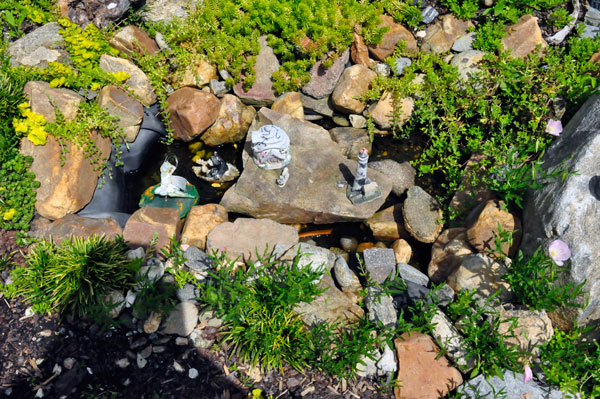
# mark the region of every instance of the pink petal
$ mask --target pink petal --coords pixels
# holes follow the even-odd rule
[[[524,370],[524,383],[526,383],[531,380],[533,379],[533,374],[531,369],[529,365],[525,365]]]
[[[186,244],[182,244],[181,247],[182,250],[185,251],[188,249],[189,249],[190,245]]]
[[[560,136],[560,134],[563,130],[562,124],[560,120],[556,121],[557,120],[550,119],[547,124],[546,129],[545,131],[550,134],[556,136]]]
[[[568,260],[571,256],[571,252],[569,247],[563,240],[557,239],[550,243],[548,250],[550,256],[554,262],[558,265],[563,265],[564,261]]]

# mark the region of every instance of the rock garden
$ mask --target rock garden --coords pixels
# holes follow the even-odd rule
[[[0,396],[11,398],[385,398],[406,399],[463,398],[600,398],[600,172],[600,3],[557,0],[340,0],[335,2],[320,0],[24,0],[0,2],[0,296]]]

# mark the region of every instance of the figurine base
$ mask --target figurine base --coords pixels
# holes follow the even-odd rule
[[[354,205],[372,201],[382,196],[382,193],[379,187],[376,184],[372,183],[365,186],[360,191],[356,191],[352,190],[352,186],[348,185],[347,188],[347,197]],[[371,184],[374,186],[369,187]]]

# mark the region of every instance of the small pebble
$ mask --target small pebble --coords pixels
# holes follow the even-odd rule
[[[183,337],[177,337],[175,341],[175,344],[179,346],[183,346],[188,345],[189,342],[187,338]]]
[[[182,372],[186,371],[184,369],[177,361],[173,361],[173,368],[178,372]]]
[[[356,250],[358,246],[358,242],[356,238],[352,237],[341,237],[340,240],[340,246],[347,252],[351,252]]]
[[[119,367],[122,368],[125,368],[129,366],[130,364],[129,360],[127,358],[123,358],[118,360],[114,363]]]
[[[64,358],[63,365],[67,370],[71,370],[76,361],[75,359],[70,357],[65,359]]]
[[[198,377],[199,373],[197,369],[193,368],[192,368],[188,370],[188,375],[190,379],[194,379]]]
[[[142,355],[138,353],[136,359],[136,361],[138,368],[142,369],[143,368],[147,365],[148,361],[142,357]]]

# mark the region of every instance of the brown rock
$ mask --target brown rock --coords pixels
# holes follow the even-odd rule
[[[506,50],[510,49],[514,58],[521,58],[525,57],[535,50],[536,46],[540,45],[542,50],[549,46],[542,37],[542,32],[537,23],[537,19],[531,15],[525,15],[518,19],[516,24],[509,26],[505,28],[506,35],[502,40],[503,49]]]
[[[373,233],[374,238],[378,240],[396,240],[402,237],[407,237],[408,235],[403,225],[402,216],[402,204],[397,204],[376,213],[366,222]]]
[[[590,59],[589,62],[596,63],[600,63],[600,52],[596,53],[594,53]]]
[[[393,249],[396,261],[396,263],[403,263],[408,264],[412,256],[412,249],[408,242],[403,239],[398,239],[392,243],[390,248]]]
[[[232,223],[227,221],[215,227],[209,232],[207,237],[206,248],[209,253],[214,250],[224,251],[233,258],[240,257],[253,260],[257,259],[256,253],[262,254],[266,250],[272,251],[276,243],[294,245],[299,241],[297,232],[293,227],[281,224],[269,219],[261,219],[239,218]]]
[[[513,236],[513,242],[510,248],[508,242],[503,243],[501,249],[502,253],[511,257],[515,254],[517,248],[520,241],[521,229],[521,224],[519,218],[504,210],[502,200],[498,203],[493,200],[488,200],[473,225],[466,232],[467,238],[469,242],[477,251],[487,253],[493,254],[497,249],[495,237],[499,237],[499,225],[503,232],[515,233]]]
[[[57,3],[57,4],[59,11],[61,17],[65,18],[69,18],[69,8],[68,4],[69,0],[58,0]]]
[[[463,258],[461,264],[453,273],[448,276],[447,283],[456,293],[465,290],[476,290],[479,297],[486,298],[500,290],[499,300],[508,300],[510,297],[510,285],[502,279],[508,271],[504,263],[499,262],[481,253],[472,255],[468,255]]]
[[[399,128],[411,117],[414,106],[414,102],[412,98],[408,97],[402,98],[395,101],[392,96],[387,90],[382,95],[378,102],[369,108],[369,112],[375,123],[382,129],[390,129],[392,126],[392,122],[394,111],[394,106],[397,110],[397,114],[396,123]]]
[[[304,118],[304,110],[299,92],[289,92],[283,94],[277,98],[271,107],[273,111],[285,114],[288,114],[295,118],[303,120]]]
[[[329,133],[332,140],[337,143],[343,155],[350,159],[357,160],[359,152],[363,148],[367,148],[369,154],[371,153],[372,147],[372,143],[369,137],[367,129],[362,129],[343,127],[339,127],[329,130]]]
[[[407,191],[407,197],[402,206],[402,211],[404,226],[406,230],[409,234],[420,242],[429,243],[435,242],[443,227],[441,220],[443,217],[441,206],[437,200],[418,186],[412,186]]]
[[[279,62],[272,49],[268,45],[266,35],[259,38],[260,49],[259,53],[256,57],[256,62],[254,66],[256,74],[256,78],[251,88],[248,90],[243,89],[243,82],[240,82],[233,87],[234,92],[244,103],[259,106],[267,106],[273,103],[276,97],[273,88],[273,83],[271,79],[273,73],[278,70],[280,66]]]
[[[319,284],[319,288],[325,290],[322,294],[309,303],[303,302],[295,306],[294,311],[301,315],[305,323],[310,325],[318,323],[342,321],[350,319],[356,319],[364,316],[364,310],[353,301],[355,297],[352,293],[346,294],[338,289],[330,273],[325,272]]]
[[[355,98],[362,96],[369,90],[371,82],[378,76],[375,72],[362,65],[354,65],[345,69],[332,94],[332,100],[336,109],[345,113],[361,113],[367,104]]]
[[[188,142],[192,140],[203,132],[216,121],[219,112],[221,103],[217,97],[212,94],[193,88],[182,88],[172,93],[167,99],[170,117],[174,131],[174,138]]]
[[[311,69],[310,74],[310,80],[302,89],[303,93],[317,99],[327,98],[333,91],[341,75],[344,70],[349,59],[349,50],[347,49],[333,61],[332,65],[327,68],[323,67],[323,60],[320,60],[315,63]]]
[[[71,236],[86,238],[95,235],[99,236],[103,235],[110,239],[123,234],[121,226],[113,219],[102,219],[82,217],[74,214],[69,214],[61,218],[56,220],[40,229],[32,230],[31,234],[38,238],[43,238],[47,240],[51,240],[58,244]]]
[[[251,157],[250,148],[250,135],[247,135],[245,148],[242,154],[243,172],[235,184],[226,191],[220,203],[230,212],[244,213],[259,218],[268,218],[283,223],[313,223],[322,224],[343,221],[355,221],[368,219],[380,208],[391,190],[391,182],[381,174],[375,171],[369,171],[369,178],[377,183],[383,195],[372,201],[355,206],[347,199],[345,190],[338,187],[338,181],[345,181],[356,168],[356,161],[349,160],[341,154],[335,142],[331,140],[327,131],[317,125],[275,112],[264,107],[258,111],[256,118],[248,130],[253,131],[267,124],[273,124],[284,130],[290,138],[290,152],[292,156],[289,166],[290,175],[287,184],[283,187],[279,187],[274,183],[281,172],[277,170],[265,170],[258,167]]]
[[[364,66],[369,67],[371,63],[369,56],[369,50],[360,34],[354,31],[353,36],[353,42],[350,49],[351,51],[351,58],[354,64],[359,64]]]
[[[204,250],[206,246],[206,238],[209,232],[215,227],[220,224],[228,221],[228,215],[226,209],[220,205],[216,204],[207,204],[205,205],[192,207],[186,218],[181,238],[181,244],[192,245]]]
[[[369,46],[369,51],[374,58],[380,61],[383,61],[393,53],[399,41],[403,41],[406,45],[406,50],[413,52],[417,52],[417,43],[412,33],[403,26],[395,22],[392,17],[385,15],[380,15],[381,22],[380,27],[382,26],[391,28],[383,35],[381,42],[375,46]]]
[[[131,88],[134,94],[144,105],[149,106],[155,103],[157,99],[156,94],[148,77],[143,71],[130,61],[124,59],[103,54],[100,58],[99,66],[103,71],[108,73],[125,72],[129,74],[129,78],[126,80],[125,84]]]
[[[153,238],[154,234],[158,234],[158,240],[156,246],[156,255],[161,256],[161,249],[168,250],[171,237],[179,239],[181,230],[182,223],[178,209],[166,208],[142,207],[132,214],[125,226],[123,233],[129,247],[134,248],[140,247],[147,248]]]
[[[365,251],[367,249],[374,248],[375,246],[375,244],[371,242],[363,242],[359,244],[356,250],[356,252],[361,253]]]
[[[135,141],[143,118],[143,105],[132,96],[123,90],[115,86],[110,85],[103,87],[98,97],[98,104],[103,108],[107,110],[111,116],[119,118],[119,127],[121,127],[126,135],[126,139],[129,143]]]
[[[146,32],[135,26],[131,25],[125,27],[115,34],[115,35],[109,42],[112,47],[126,54],[130,54],[134,52],[144,53],[148,53],[152,55],[159,53],[160,49],[156,43]]]
[[[194,87],[201,88],[210,83],[211,79],[218,79],[216,66],[210,63],[202,57],[194,62],[192,66],[187,66],[183,73],[183,79],[179,82],[173,82],[176,88],[187,87]]]
[[[447,277],[457,269],[465,256],[473,254],[473,251],[467,240],[465,228],[452,228],[443,231],[432,246],[431,260],[428,266],[428,275],[433,282],[437,284],[446,281]]]
[[[86,158],[84,152],[69,141],[66,145],[65,165],[61,166],[60,154],[61,146],[52,135],[48,135],[46,145],[42,146],[33,145],[28,139],[22,139],[20,152],[24,155],[33,157],[33,163],[31,169],[40,183],[40,187],[36,190],[37,196],[35,207],[39,214],[50,219],[58,219],[70,213],[77,212],[90,202],[96,187],[100,171],[95,171],[94,166],[90,164],[90,160]],[[97,134],[92,134],[92,140],[99,150],[101,159],[105,160],[109,157],[111,149],[109,139],[101,137]]]
[[[50,88],[49,83],[41,81],[28,81],[23,90],[28,99],[31,106],[31,111],[43,115],[47,121],[53,123],[56,121],[55,112],[56,106],[63,115],[67,121],[74,120],[77,114],[80,103],[84,100],[83,97],[71,90],[63,88]]]
[[[545,311],[525,310],[521,309],[509,310],[505,310],[501,309],[499,319],[506,322],[500,324],[498,331],[500,335],[505,337],[505,343],[516,346],[519,351],[538,357],[540,354],[540,348],[550,341],[554,332],[551,321]],[[513,331],[515,336],[510,336],[509,331],[512,323],[511,318],[517,318],[516,326]]]
[[[471,22],[457,19],[453,14],[446,14],[437,22],[429,27],[426,32],[427,32],[422,45],[421,50],[436,53],[444,53],[449,51],[456,40],[467,33],[467,29],[473,26]]]
[[[235,95],[225,94],[222,99],[215,122],[201,137],[205,144],[212,146],[216,146],[225,143],[233,143],[242,140],[245,136],[252,121],[256,113],[255,109],[251,106],[246,106]]]
[[[419,333],[405,333],[394,341],[397,353],[399,366],[398,379],[401,383],[401,387],[395,386],[394,391],[395,399],[438,399],[444,397],[463,382],[462,375],[456,368],[452,367],[446,357],[439,355],[439,349],[430,336]]]

